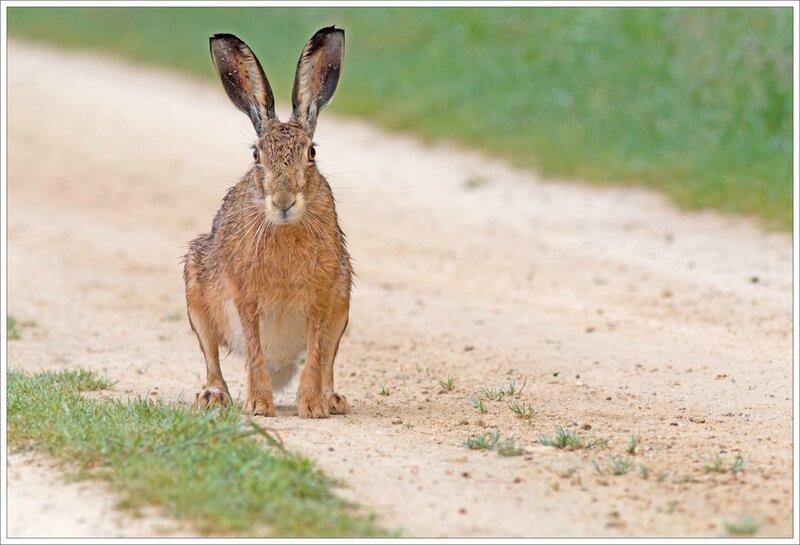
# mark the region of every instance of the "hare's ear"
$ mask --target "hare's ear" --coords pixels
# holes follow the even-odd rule
[[[259,136],[263,135],[269,122],[276,119],[273,94],[270,85],[258,60],[251,50],[245,43],[235,36],[230,34],[216,34],[210,38],[210,47],[213,63],[218,74],[228,95],[236,107],[249,116]]]
[[[292,96],[292,104],[293,108],[292,119],[303,125],[309,134],[313,135],[316,126],[318,113],[331,101],[337,86],[340,74],[344,52],[344,31],[332,26],[318,30],[304,48],[298,62]]]

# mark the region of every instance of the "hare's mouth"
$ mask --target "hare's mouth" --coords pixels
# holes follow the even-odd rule
[[[291,197],[281,196],[282,198],[276,200],[273,196],[268,196],[266,200],[266,214],[272,223],[279,225],[292,223],[298,221],[304,212],[305,206],[303,195],[299,193]]]

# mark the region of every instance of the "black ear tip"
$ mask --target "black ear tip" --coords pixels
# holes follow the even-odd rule
[[[344,34],[344,29],[339,28],[338,30],[334,25],[322,28],[315,33],[314,37],[322,37],[332,33]]]
[[[208,41],[212,42],[218,40],[232,40],[237,42],[241,42],[243,41],[233,34],[225,33],[218,33],[211,36]]]

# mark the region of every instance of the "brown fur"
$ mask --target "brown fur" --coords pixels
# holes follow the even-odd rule
[[[280,324],[285,317],[300,315],[305,322],[306,362],[302,370],[297,396],[299,416],[317,418],[348,412],[346,399],[334,392],[333,365],[339,342],[348,320],[352,270],[344,235],[339,227],[331,188],[309,154],[313,129],[294,119],[286,124],[272,118],[261,120],[263,131],[256,145],[259,159],[237,184],[228,191],[213,222],[211,232],[192,240],[185,258],[184,275],[189,318],[206,360],[207,380],[197,398],[199,406],[230,403],[230,395],[219,366],[219,346],[235,349],[237,331],[232,327],[229,307],[233,307],[240,323],[246,361],[247,377],[246,410],[254,414],[269,416],[274,414],[271,374],[263,343],[280,344],[283,340],[266,331],[267,339],[261,339],[260,319]]]

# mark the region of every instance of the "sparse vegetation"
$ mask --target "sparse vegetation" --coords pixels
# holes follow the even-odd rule
[[[555,436],[551,438],[541,434],[539,440],[542,445],[555,447],[556,448],[566,450],[591,449],[607,444],[607,440],[603,439],[597,439],[593,440],[580,437],[577,431],[566,430],[559,425],[555,430]]]
[[[514,436],[509,437],[502,441],[499,430],[493,430],[488,433],[471,437],[465,441],[464,446],[472,450],[490,450],[497,451],[500,456],[514,456],[522,454],[522,450],[516,445],[517,440]]]
[[[473,400],[472,403],[473,408],[477,409],[481,414],[485,414],[487,413],[487,409],[485,405],[482,400]]]
[[[21,321],[11,315],[7,315],[7,340],[18,340],[22,339],[22,329],[34,327],[38,324],[33,320],[25,320]]]
[[[718,453],[713,460],[709,461],[704,461],[703,469],[707,473],[715,472],[716,473],[725,473],[726,471],[723,460]]]
[[[634,461],[630,458],[616,455],[618,456],[610,456],[605,471],[593,458],[592,462],[595,472],[599,475],[604,475],[608,472],[617,476],[626,474],[633,470],[635,466]]]
[[[168,515],[195,523],[198,531],[205,533],[290,535],[295,536],[367,536],[379,534],[370,517],[354,514],[350,505],[333,493],[335,482],[320,474],[310,460],[285,451],[276,439],[251,422],[241,422],[235,410],[200,411],[145,399],[101,401],[82,395],[81,391],[109,389],[112,383],[87,371],[68,371],[30,375],[11,370],[8,374],[8,442],[11,449],[31,446],[74,467],[79,478],[94,477],[107,480],[124,495],[123,505],[134,509],[153,504],[160,506]]]
[[[7,318],[7,340],[19,340],[21,337],[18,327],[18,323],[15,317],[8,315]]]
[[[529,423],[531,422],[534,417],[539,413],[531,406],[524,403],[521,403],[516,400],[512,400],[508,405],[510,409],[515,415],[516,417],[524,420]]]
[[[384,384],[385,385],[381,385],[379,391],[378,390],[378,395],[384,396],[388,396],[390,395],[390,391],[388,387]]]
[[[731,472],[735,475],[737,475],[744,470],[748,463],[748,461],[745,457],[741,455],[737,455],[735,459],[731,468]]]
[[[718,453],[712,460],[704,460],[703,464],[703,468],[706,473],[719,473],[723,474],[729,472],[736,476],[743,471],[748,463],[747,459],[741,454],[736,456],[730,467]]]
[[[445,380],[439,380],[439,384],[442,392],[448,392],[452,391],[455,387],[455,377],[449,377]]]
[[[482,394],[485,399],[489,400],[498,401],[502,400],[506,396],[511,397],[519,395],[523,390],[527,382],[527,377],[521,386],[517,388],[516,380],[513,380],[505,385],[497,387],[491,387],[485,386]]]
[[[619,456],[613,456],[611,460],[611,470],[612,474],[617,475],[621,475],[629,473],[634,467],[634,462],[630,458]]]
[[[637,435],[631,435],[626,448],[626,452],[631,455],[635,455],[638,447],[640,444],[640,437]]]
[[[758,531],[760,524],[752,517],[746,515],[732,521],[725,521],[724,526],[727,532],[732,535],[753,535]]]

